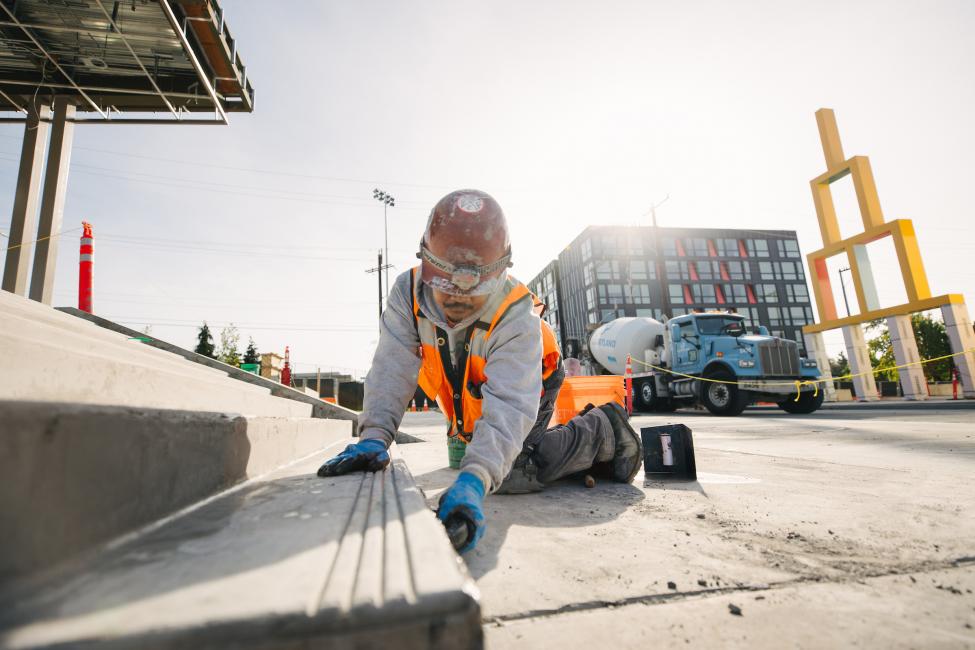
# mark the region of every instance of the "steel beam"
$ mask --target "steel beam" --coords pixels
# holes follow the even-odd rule
[[[55,102],[53,127],[48,154],[40,216],[29,298],[50,305],[52,300],[59,239],[58,234],[62,228],[64,206],[68,177],[74,130],[74,124],[71,120],[77,108],[62,97]]]
[[[74,80],[62,67],[59,63],[57,58],[47,51],[28,29],[23,26],[12,11],[7,7],[5,3],[0,2],[0,6],[13,22],[17,24],[23,32],[31,41],[34,45],[54,66],[76,90],[80,93],[93,109],[103,117],[107,119],[105,113],[77,84]],[[166,0],[162,0],[164,4]]]
[[[28,267],[35,229],[39,191],[45,147],[49,130],[50,108],[42,105],[36,112],[32,108],[25,126],[20,165],[15,193],[10,234],[5,262],[2,289],[26,297],[27,289]]]
[[[160,7],[180,41],[185,52],[214,105],[215,110],[223,124],[228,124],[226,112],[218,98],[214,86],[209,80],[186,35],[185,25],[180,25],[170,5],[168,0],[159,0]]]
[[[94,0],[117,34],[153,87],[160,98],[177,119],[180,117],[175,108],[165,95],[153,77],[149,72],[140,59],[115,21],[99,0]]]

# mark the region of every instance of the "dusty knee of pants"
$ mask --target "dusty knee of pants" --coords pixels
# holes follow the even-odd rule
[[[533,454],[538,467],[538,479],[546,483],[589,469],[596,463],[613,460],[615,452],[615,438],[607,416],[600,409],[593,409],[584,415],[573,418],[569,423],[555,427],[547,431],[541,436]]]

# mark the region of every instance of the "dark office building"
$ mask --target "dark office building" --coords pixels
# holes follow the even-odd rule
[[[803,351],[802,326],[814,322],[802,260],[795,231],[686,228],[658,228],[646,227],[593,226],[586,229],[527,285],[547,304],[546,317],[563,343],[573,339],[583,343],[598,325],[623,316],[649,316],[660,320],[698,310],[728,309],[744,315],[749,326],[765,325],[772,334],[797,341]]]

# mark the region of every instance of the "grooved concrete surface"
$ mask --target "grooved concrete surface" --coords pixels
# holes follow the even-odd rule
[[[332,443],[348,439],[352,432],[351,421],[326,419],[247,417],[217,413],[39,402],[0,402],[0,473],[5,488],[0,492],[0,571],[0,585],[12,577],[47,567],[106,540],[162,517],[244,479],[260,475]]]
[[[699,481],[691,484],[644,483],[642,472],[632,486],[600,482],[593,490],[565,481],[535,495],[491,496],[486,501],[489,529],[479,548],[464,558],[482,594],[485,636],[488,648],[527,647],[664,647],[831,648],[836,647],[975,648],[975,409],[844,409],[794,417],[772,410],[746,411],[746,416],[725,419],[693,412],[633,417],[635,427],[681,421],[694,431]],[[447,468],[447,453],[439,413],[408,414],[401,429],[428,442],[404,446],[403,454],[431,504],[457,473]],[[729,604],[741,608],[741,617],[732,613]]]
[[[440,525],[428,508],[402,460],[395,460],[385,472],[321,479],[314,474],[321,460],[339,451],[348,440],[342,440],[310,458],[238,487],[86,561],[47,578],[46,585],[0,596],[0,648],[70,647],[125,648],[387,648],[460,650],[481,647],[482,635],[476,592]]]

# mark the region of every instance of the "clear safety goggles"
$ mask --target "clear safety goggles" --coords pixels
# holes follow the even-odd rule
[[[423,282],[433,288],[452,295],[483,295],[493,293],[504,277],[503,270],[511,266],[511,255],[510,250],[502,258],[488,265],[455,265],[436,256],[421,242],[417,256],[422,262],[421,275]]]

